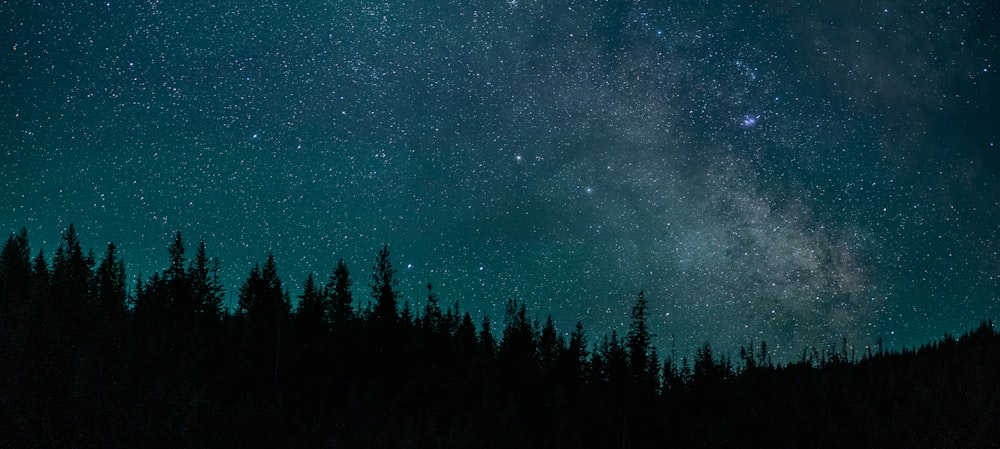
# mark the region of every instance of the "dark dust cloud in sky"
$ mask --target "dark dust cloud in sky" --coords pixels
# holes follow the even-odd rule
[[[522,299],[539,318],[551,313],[564,332],[581,319],[592,335],[620,330],[640,289],[647,291],[659,347],[687,352],[707,339],[725,352],[750,340],[767,340],[780,358],[797,358],[804,347],[848,340],[861,348],[881,338],[891,347],[911,346],[997,316],[1000,293],[1000,176],[997,9],[986,2],[811,2],[797,6],[787,2],[507,1],[437,2],[112,2],[9,2],[0,6],[0,189],[0,222],[10,233],[25,225],[35,250],[51,256],[66,225],[76,223],[86,245],[100,251],[109,240],[118,244],[133,279],[164,268],[173,233],[180,229],[190,243],[204,238],[231,294],[255,262],[274,252],[282,275],[296,291],[310,270],[325,278],[342,256],[354,273],[360,297],[377,249],[389,243],[401,276],[404,299],[421,305],[424,285],[431,281],[446,302],[498,319],[508,298]]]

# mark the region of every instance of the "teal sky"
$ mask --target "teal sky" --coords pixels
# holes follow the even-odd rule
[[[564,332],[581,319],[594,339],[624,324],[639,290],[646,290],[661,351],[672,343],[684,352],[708,339],[726,351],[752,339],[768,341],[779,357],[796,357],[806,345],[822,346],[845,337],[861,348],[880,337],[897,349],[967,329],[1000,311],[1000,124],[997,68],[999,16],[987,3],[827,2],[708,2],[701,4],[635,1],[311,2],[153,2],[10,2],[0,5],[0,231],[27,228],[34,248],[50,256],[70,221],[97,254],[111,240],[120,248],[132,277],[147,277],[166,265],[166,247],[179,229],[191,245],[204,238],[230,292],[270,250],[293,296],[310,271],[325,279],[341,256],[352,270],[360,299],[377,249],[389,243],[407,301],[420,305],[429,281],[445,301],[499,320],[507,298],[522,299],[540,320],[550,313]]]

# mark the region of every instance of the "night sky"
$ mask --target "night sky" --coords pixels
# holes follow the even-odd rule
[[[661,356],[675,343],[680,357],[707,340],[724,352],[752,340],[767,340],[779,358],[797,359],[804,347],[847,341],[861,348],[882,336],[888,348],[910,347],[1000,316],[1000,14],[991,2],[765,2],[541,1],[433,1],[175,2],[170,0],[74,2],[17,0],[0,4],[0,232],[28,228],[33,250],[51,256],[69,222],[76,224],[84,246],[100,254],[109,240],[119,247],[133,280],[167,267],[167,247],[179,229],[192,249],[200,238],[220,261],[226,290],[232,295],[254,264],[272,252],[293,298],[310,270],[325,280],[341,256],[354,274],[356,299],[368,300],[367,282],[377,249],[389,244],[405,300],[422,307],[429,281],[444,302],[501,323],[504,302],[517,297],[541,320],[550,313],[564,332],[581,319],[593,341],[614,329],[624,333],[637,292],[645,289]]]

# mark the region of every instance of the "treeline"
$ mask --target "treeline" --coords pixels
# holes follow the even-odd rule
[[[627,332],[590,341],[579,322],[567,338],[549,319],[539,324],[518,301],[508,302],[502,329],[493,330],[487,317],[479,325],[456,305],[443,307],[430,284],[422,305],[399,304],[396,273],[387,247],[377,253],[368,283],[371,301],[355,299],[352,275],[342,260],[322,280],[310,275],[301,288],[295,310],[272,257],[253,267],[238,291],[238,309],[225,314],[217,264],[201,241],[190,256],[180,232],[168,249],[169,266],[129,290],[123,262],[112,243],[99,258],[82,250],[75,229],[70,225],[49,263],[42,251],[32,256],[25,231],[10,236],[0,251],[0,447],[348,447],[570,448],[705,447],[995,447],[1000,443],[1000,336],[989,322],[958,338],[949,337],[916,350],[848,355],[847,348],[822,354],[806,351],[802,361],[785,365],[772,364],[765,343],[747,345],[734,360],[704,344],[692,361],[661,359],[652,343],[644,295],[638,294]]]

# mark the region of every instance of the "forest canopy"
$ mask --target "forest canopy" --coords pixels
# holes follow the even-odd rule
[[[998,443],[995,429],[1000,427],[1000,336],[989,321],[957,338],[950,335],[917,349],[889,352],[878,346],[857,354],[845,339],[838,348],[805,348],[800,361],[774,364],[765,341],[749,342],[736,354],[717,353],[707,342],[689,359],[653,346],[646,294],[638,291],[626,333],[590,337],[579,321],[569,333],[557,329],[551,317],[539,321],[517,298],[507,302],[501,329],[494,329],[490,317],[473,317],[456,303],[446,305],[429,283],[423,301],[400,301],[399,282],[388,245],[378,250],[367,279],[369,298],[355,298],[355,276],[342,259],[323,276],[309,275],[301,287],[284,285],[272,254],[253,266],[235,294],[239,300],[232,311],[222,305],[226,293],[218,280],[218,262],[207,253],[205,241],[190,247],[179,231],[167,249],[168,267],[128,286],[124,262],[112,242],[98,256],[82,248],[74,225],[69,225],[52,257],[30,251],[26,230],[10,235],[0,251],[0,434],[16,447],[94,446],[193,447],[789,447],[991,447]]]

